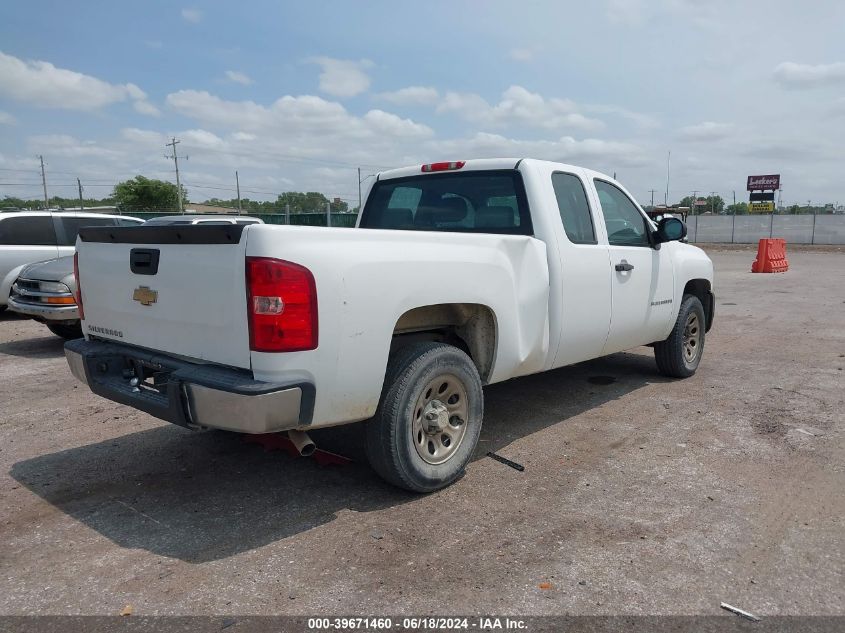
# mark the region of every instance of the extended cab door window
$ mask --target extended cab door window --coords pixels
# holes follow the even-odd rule
[[[597,244],[596,236],[592,218],[585,190],[580,178],[572,174],[555,171],[552,175],[552,182],[561,218],[565,232],[570,241],[575,244]]]
[[[634,203],[617,187],[607,182],[600,180],[594,180],[601,206],[608,235],[608,241],[610,245],[625,246],[651,246],[646,221]]]

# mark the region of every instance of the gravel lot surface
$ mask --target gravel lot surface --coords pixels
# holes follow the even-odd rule
[[[717,268],[717,316],[698,375],[682,382],[660,378],[648,348],[486,388],[486,421],[478,454],[459,483],[432,496],[412,496],[381,483],[363,460],[359,424],[313,434],[319,445],[353,457],[351,466],[323,466],[219,432],[193,433],[93,395],[67,372],[61,342],[38,323],[0,314],[0,614],[117,614],[129,603],[137,614],[719,614],[721,600],[761,615],[845,614],[845,253],[804,249],[790,254],[787,274],[750,274],[751,249],[709,249]],[[483,456],[490,449],[526,466],[523,473]]]

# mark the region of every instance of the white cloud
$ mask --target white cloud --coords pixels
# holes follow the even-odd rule
[[[190,23],[198,23],[202,20],[203,16],[203,12],[196,8],[183,8],[181,11],[181,15],[184,20]]]
[[[654,129],[662,126],[656,117],[649,115],[633,111],[623,107],[611,105],[585,105],[581,108],[586,112],[613,115],[629,121],[639,128],[644,129]]]
[[[48,135],[37,135],[28,137],[27,142],[29,148],[34,152],[43,153],[53,157],[63,157],[72,159],[94,157],[100,159],[116,158],[120,156],[120,152],[93,141],[79,139],[71,135],[63,134],[50,134]]]
[[[238,71],[228,70],[224,72],[226,79],[231,82],[243,85],[249,85],[253,83],[253,80],[249,76],[244,73]]]
[[[309,61],[320,66],[322,70],[319,76],[319,86],[321,91],[336,97],[351,97],[366,91],[370,85],[370,79],[365,70],[372,67],[373,63],[368,60],[357,61],[336,59],[324,56],[312,58]]]
[[[371,110],[362,117],[351,115],[340,103],[327,101],[317,96],[283,96],[268,107],[251,101],[228,101],[204,91],[182,90],[167,96],[167,103],[171,108],[206,125],[218,126],[241,132],[253,133],[262,136],[271,133],[279,134],[280,141],[287,142],[294,138],[303,145],[331,142],[331,139],[377,139],[386,143],[408,139],[417,139],[431,137],[434,133],[429,127],[380,110]]]
[[[16,124],[16,119],[10,114],[4,111],[0,111],[0,125],[12,125]]]
[[[95,110],[111,104],[128,100],[142,100],[147,97],[142,90],[133,84],[112,84],[91,76],[65,69],[59,68],[48,62],[42,61],[24,61],[16,57],[0,52],[0,91],[6,96],[41,107],[48,107],[87,111]]]
[[[509,51],[509,58],[515,61],[524,62],[528,62],[533,60],[534,56],[534,50],[527,48],[514,48]]]
[[[438,90],[432,87],[415,86],[411,86],[391,92],[379,93],[378,98],[397,105],[432,105],[436,103],[439,98]]]
[[[146,100],[138,100],[134,102],[133,107],[138,113],[143,114],[148,116],[159,117],[161,114],[160,110],[153,104]]]
[[[579,111],[578,105],[569,99],[545,98],[520,86],[511,86],[503,93],[500,101],[492,106],[478,94],[449,92],[440,101],[437,107],[437,112],[444,113],[454,112],[467,120],[489,125],[506,127],[516,125],[546,129],[595,130],[603,128],[603,123],[599,120],[587,117]]]
[[[729,137],[734,134],[734,126],[730,124],[707,121],[699,124],[683,127],[680,131],[680,137],[684,140],[702,142],[718,141]]]
[[[501,135],[480,132],[469,138],[433,141],[426,145],[437,156],[447,156],[457,158],[477,158],[511,156],[516,157],[530,157],[579,164],[590,163],[609,168],[617,166],[642,166],[648,163],[645,152],[637,146],[629,143],[592,139],[577,140],[570,136],[564,136],[554,141],[542,140],[523,140],[505,137]]]
[[[827,64],[811,65],[788,62],[783,62],[774,69],[773,76],[782,86],[795,88],[808,87],[817,87],[845,83],[845,62],[839,62]]]

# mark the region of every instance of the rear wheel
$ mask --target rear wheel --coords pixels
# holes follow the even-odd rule
[[[705,316],[703,307],[699,299],[693,295],[685,295],[675,324],[672,331],[667,339],[654,345],[655,357],[659,371],[666,376],[683,378],[691,376],[695,373],[701,360],[704,348],[705,338]]]
[[[388,482],[414,492],[431,492],[453,483],[463,472],[474,451],[481,429],[483,413],[483,395],[480,377],[470,358],[460,349],[446,344],[423,342],[408,345],[394,352],[390,358],[380,404],[375,416],[366,423],[367,455],[374,470]]]
[[[46,324],[47,328],[54,334],[68,340],[73,339],[82,338],[83,334],[81,324],[77,322],[77,323],[71,325],[67,324],[50,323]]]

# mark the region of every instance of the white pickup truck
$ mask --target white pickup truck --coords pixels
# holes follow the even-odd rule
[[[475,450],[483,418],[483,386],[645,345],[653,345],[660,372],[682,378],[696,372],[714,316],[713,265],[703,251],[682,241],[687,230],[680,220],[668,217],[656,226],[621,185],[603,174],[575,166],[528,159],[478,159],[401,168],[379,174],[370,188],[356,229],[283,226],[158,226],[82,228],[77,248],[78,302],[86,338],[66,343],[66,356],[73,374],[97,394],[189,428],[215,428],[250,433],[287,432],[301,446],[306,430],[364,420],[369,462],[382,477],[400,487],[426,493],[448,485],[460,475]]]

